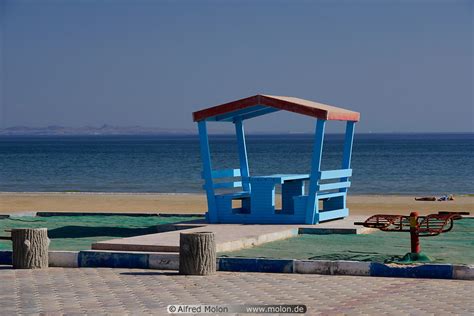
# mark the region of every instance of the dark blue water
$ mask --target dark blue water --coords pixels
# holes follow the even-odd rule
[[[201,164],[197,136],[177,137],[139,137],[135,136],[119,137],[95,137],[0,137],[0,191],[61,191],[116,192],[201,192],[202,182],[200,178]],[[377,194],[419,194],[474,193],[474,134],[449,134],[371,135],[357,134],[355,139],[352,164],[353,172],[351,192]],[[247,141],[251,174],[258,175],[277,173],[309,173],[313,142],[312,135],[284,136],[249,136]],[[214,169],[238,167],[235,137],[230,136],[215,136],[210,139]],[[341,135],[327,135],[323,155],[323,169],[340,169],[343,141]]]

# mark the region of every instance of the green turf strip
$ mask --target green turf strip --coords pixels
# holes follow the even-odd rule
[[[409,233],[397,232],[383,232],[379,231],[372,234],[360,235],[335,234],[327,235],[303,235],[285,240],[268,243],[255,247],[234,252],[219,253],[220,256],[239,257],[249,257],[305,259],[326,260],[346,260],[383,262],[395,258],[401,258],[410,251],[410,238]],[[433,237],[420,238],[422,251],[436,262],[442,263],[465,264],[474,264],[474,219],[456,220],[452,231]]]
[[[91,244],[98,241],[149,234],[157,232],[156,225],[165,224],[200,219],[200,217],[169,217],[151,216],[143,217],[118,215],[100,216],[102,215],[84,216],[80,216],[62,216],[40,217],[25,216],[19,217],[12,217],[5,219],[0,219],[0,236],[10,236],[5,230],[12,228],[39,228],[43,227],[48,228],[48,234],[51,241],[50,250],[81,250],[90,249]],[[0,250],[11,250],[11,241],[0,240]]]

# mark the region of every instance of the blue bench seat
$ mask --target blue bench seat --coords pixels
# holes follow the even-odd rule
[[[250,192],[242,191],[238,192],[234,192],[222,194],[215,194],[216,198],[225,198],[238,199],[249,198],[250,196]]]

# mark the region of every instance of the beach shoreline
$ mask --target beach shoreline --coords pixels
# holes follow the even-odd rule
[[[19,214],[35,212],[82,212],[87,213],[98,212],[127,213],[175,213],[179,214],[204,213],[207,209],[205,194],[189,193],[119,193],[97,192],[0,192],[0,214]],[[437,213],[439,211],[473,211],[474,205],[474,196],[466,195],[455,195],[455,201],[446,201],[422,202],[414,200],[415,195],[385,195],[369,194],[362,195],[348,194],[348,204],[351,215],[394,214],[408,214],[412,211],[417,211],[421,214]],[[277,196],[277,208],[279,205],[279,196]]]

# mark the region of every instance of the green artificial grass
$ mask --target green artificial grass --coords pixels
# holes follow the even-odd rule
[[[418,253],[413,253],[409,252],[399,259],[390,260],[386,261],[392,263],[404,264],[425,263],[433,262],[434,260],[422,252]]]
[[[0,219],[0,236],[10,236],[5,230],[13,228],[39,228],[44,227],[48,229],[48,235],[51,240],[50,250],[81,250],[90,249],[91,244],[98,241],[156,233],[157,231],[157,225],[202,219],[199,217],[180,217],[140,216],[108,215],[106,216],[98,215],[81,215],[79,216],[53,216],[49,217],[17,216],[4,219]],[[0,250],[11,250],[11,241],[0,240]]]
[[[372,261],[381,262],[401,260],[406,253],[410,251],[410,238],[409,233],[397,232],[386,232],[378,231],[371,234],[355,235],[341,234],[319,235],[303,235],[285,240],[272,242],[255,247],[234,252],[219,253],[220,256],[236,257],[298,259]],[[420,238],[421,250],[435,262],[442,263],[465,264],[474,264],[474,219],[464,219],[455,221],[453,230],[433,237]]]

